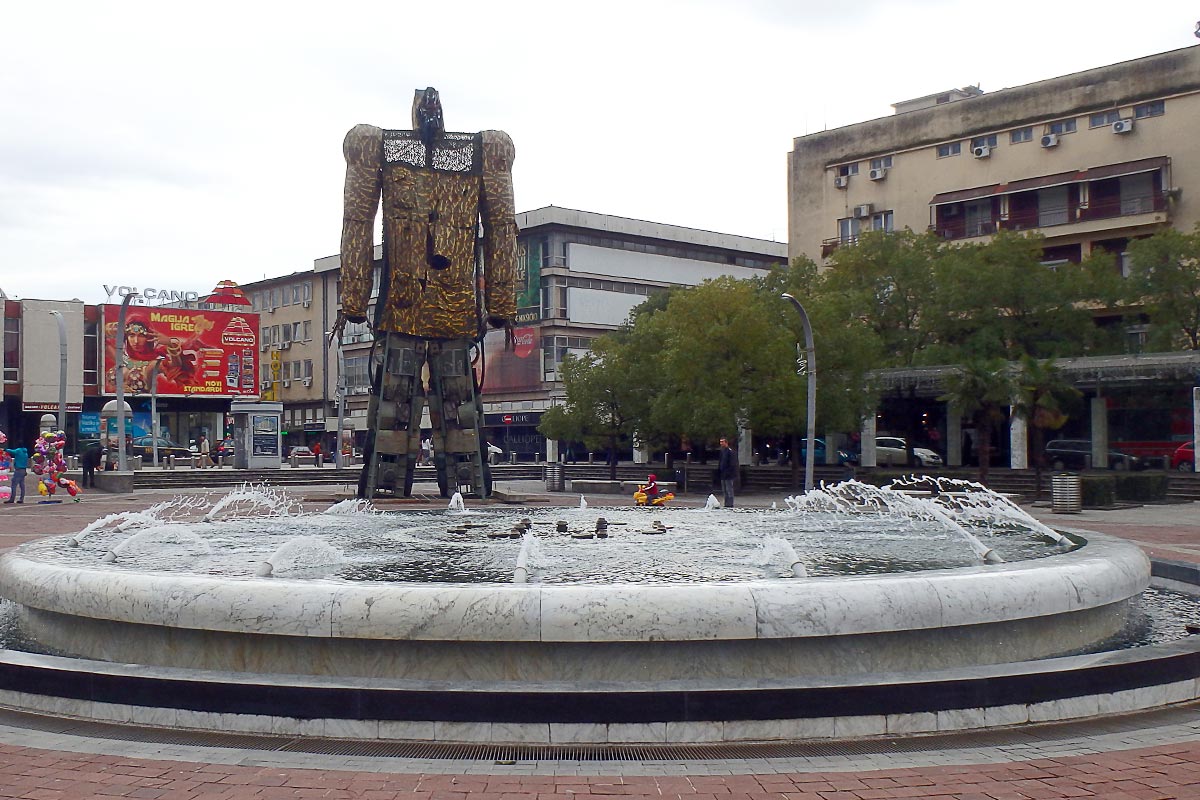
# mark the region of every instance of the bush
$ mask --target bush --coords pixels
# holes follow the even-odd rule
[[[1116,498],[1123,501],[1140,502],[1160,501],[1165,499],[1167,495],[1168,483],[1167,475],[1162,472],[1116,474],[1115,490]]]
[[[1086,508],[1109,507],[1115,505],[1116,495],[1116,477],[1109,475],[1081,475],[1082,505]]]

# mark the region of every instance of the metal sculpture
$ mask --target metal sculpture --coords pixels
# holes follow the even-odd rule
[[[343,147],[347,165],[342,242],[342,309],[335,336],[346,322],[366,322],[374,284],[373,224],[382,197],[383,257],[372,324],[375,337],[370,362],[372,389],[359,497],[370,498],[381,492],[410,495],[415,465],[419,459],[422,409],[428,402],[438,478],[443,497],[455,490],[487,497],[492,492],[482,432],[482,406],[473,362],[482,354],[482,339],[488,327],[510,329],[514,318],[517,235],[511,173],[515,151],[510,137],[502,131],[459,133],[445,131],[438,92],[429,88],[415,92],[412,130],[386,130],[370,125],[356,125],[347,135]]]

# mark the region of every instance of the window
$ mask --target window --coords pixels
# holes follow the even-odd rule
[[[292,331],[291,339],[294,341],[302,341],[302,325],[299,321],[291,325]]]
[[[840,176],[850,176],[857,175],[859,170],[858,163],[852,163],[854,164],[843,165],[837,168],[838,170],[837,174]]]
[[[961,141],[937,146],[937,157],[942,158],[956,156],[961,153]]]
[[[1062,135],[1072,133],[1076,131],[1076,119],[1072,119],[1062,120],[1050,123],[1046,127],[1046,133]]]
[[[252,304],[252,310],[258,312],[262,307],[262,297],[261,293],[257,292],[251,296]]]
[[[271,333],[271,342],[273,345],[281,343],[282,340],[280,334],[280,326],[276,325],[272,326]]]
[[[965,229],[965,236],[969,237],[989,235],[995,232],[995,225],[993,221],[993,207],[992,198],[967,202],[963,204],[963,209]]]
[[[85,385],[96,385],[98,381],[99,322],[90,322],[85,325],[84,348],[83,381]]]
[[[994,134],[983,136],[972,138],[971,143],[972,149],[979,147],[986,147],[993,148],[997,147],[997,135]]]
[[[304,301],[311,302],[312,298],[312,281],[307,281],[303,283],[303,289],[302,289]]]
[[[368,377],[369,363],[369,357],[363,356],[361,357],[348,357],[344,358],[345,378],[345,385],[348,393],[356,393],[355,390],[367,389],[371,385]]]
[[[279,307],[282,303],[280,288],[275,288],[270,290],[271,304],[271,308]]]
[[[889,210],[874,214],[872,217],[871,230],[876,231],[893,232],[893,211]]]
[[[303,377],[310,379],[313,377],[313,361],[310,359],[305,359],[303,362]]]
[[[872,159],[870,163],[870,167],[872,170],[879,169],[890,169],[893,165],[893,157],[889,155],[879,158]]]
[[[1155,116],[1159,116],[1165,113],[1164,101],[1160,100],[1136,105],[1133,107],[1134,118],[1140,119]]]
[[[1010,131],[1010,144],[1013,144],[1032,141],[1033,137],[1033,130],[1031,126]]]
[[[5,317],[4,322],[4,343],[3,382],[19,382],[21,318],[16,317]]]
[[[291,361],[285,361],[282,365],[282,379],[285,381],[290,381],[292,373],[291,370]]]
[[[292,297],[292,303],[297,305],[301,303],[302,299],[302,288],[300,284],[296,284],[291,287]]]
[[[312,320],[307,320],[303,322],[303,340],[307,342],[312,340]]]
[[[854,243],[857,239],[861,230],[860,220],[855,218],[844,218],[838,220],[838,238],[842,244],[847,244]]]
[[[1108,111],[1091,114],[1089,117],[1089,128],[1094,128],[1110,126],[1111,124],[1120,120],[1121,118],[1118,110],[1113,109]]]

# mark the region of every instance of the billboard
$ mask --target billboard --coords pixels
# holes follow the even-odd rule
[[[158,396],[257,396],[258,315],[250,313],[134,306],[127,309],[125,339],[125,393],[148,394],[150,373],[155,362],[160,364],[156,377]],[[115,395],[116,339],[120,306],[106,305],[104,309],[104,395]]]
[[[486,356],[482,390],[484,394],[495,392],[541,390],[543,375],[543,359],[539,329],[534,327],[519,327],[514,329],[514,350],[505,350],[504,330],[494,330],[487,333],[484,343]]]

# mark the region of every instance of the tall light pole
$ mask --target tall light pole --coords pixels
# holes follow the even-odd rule
[[[66,431],[67,390],[67,364],[68,360],[67,347],[67,337],[65,320],[61,312],[57,310],[52,310],[48,312],[56,318],[59,337],[60,370],[59,377],[59,402],[57,423],[59,431]]]
[[[347,390],[344,357],[344,352],[340,327],[327,333],[328,340],[332,343],[336,337],[337,343],[337,370],[336,393],[338,405],[337,428],[335,435],[334,453],[335,459],[335,467],[339,469],[345,467],[342,446],[342,428],[344,424],[345,406],[345,399]]]
[[[784,292],[781,296],[791,302],[800,315],[805,338],[806,355],[804,359],[797,358],[797,374],[807,374],[808,381],[807,400],[807,423],[805,481],[805,492],[813,490],[813,479],[815,451],[816,382],[815,351],[811,326],[807,313],[799,301],[790,294]],[[799,352],[799,343],[796,348]]]
[[[125,415],[124,386],[125,356],[125,324],[128,307],[133,299],[140,296],[138,292],[131,292],[123,298],[118,317],[118,325],[116,335],[116,360],[115,371],[117,416],[118,428],[118,470],[124,473],[127,469],[127,455],[125,441],[126,426]]]
[[[159,419],[157,411],[157,379],[161,364],[161,357],[154,361],[149,372],[148,378],[150,385],[152,426],[151,430],[152,436],[152,458],[154,467],[159,467]]]

